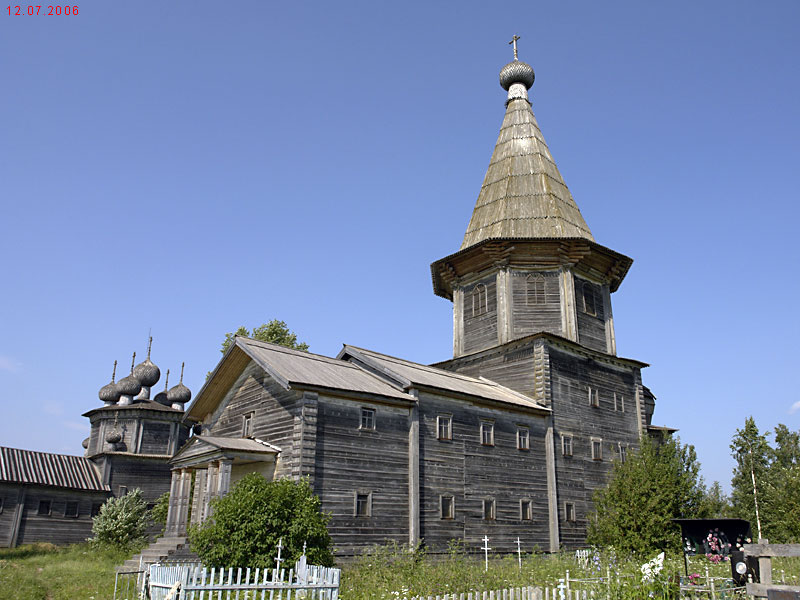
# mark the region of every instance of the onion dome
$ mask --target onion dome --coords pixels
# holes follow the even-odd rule
[[[89,444],[90,440],[90,437],[86,437],[82,442],[82,446],[84,449],[88,449]]]
[[[156,384],[160,378],[160,369],[148,358],[142,362],[135,366],[132,375],[145,387],[150,387]]]
[[[183,410],[183,404],[191,400],[191,391],[182,382],[185,363],[182,363],[181,377],[179,384],[168,390],[167,394],[167,398],[173,408]]]
[[[148,351],[146,359],[138,365],[133,368],[132,374],[141,382],[142,386],[148,388],[156,384],[160,378],[160,370],[155,364],[151,362],[150,357],[153,336],[149,336]]]
[[[132,374],[120,380],[116,385],[121,395],[132,396],[138,394],[142,386],[139,380]]]
[[[514,83],[522,83],[528,90],[533,85],[535,77],[533,69],[530,65],[515,58],[515,60],[505,65],[501,70],[499,76],[500,84],[507,92]]]
[[[115,361],[110,383],[104,386],[99,390],[98,395],[99,399],[104,402],[104,405],[109,406],[115,404],[119,399],[121,394],[115,382],[115,376],[117,361]]]
[[[114,429],[106,434],[105,441],[110,444],[115,444],[119,443],[122,439],[122,434],[118,430]]]
[[[164,390],[156,394],[153,400],[161,404],[169,407],[171,403],[168,398],[168,391],[167,393],[169,374],[169,369],[167,369],[166,373]]]

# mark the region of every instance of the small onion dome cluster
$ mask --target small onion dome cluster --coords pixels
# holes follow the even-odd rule
[[[118,444],[122,439],[122,435],[119,430],[115,428],[106,434],[105,441],[110,444]]]
[[[143,387],[151,387],[159,381],[161,373],[159,367],[154,364],[148,357],[142,362],[135,366],[132,373],[133,377],[137,379]]]
[[[529,64],[515,59],[515,60],[505,65],[501,70],[499,76],[500,84],[507,92],[513,84],[518,83],[525,85],[526,89],[530,89],[534,82],[535,77],[533,69]]]
[[[100,389],[98,393],[99,399],[104,402],[104,405],[109,406],[115,404],[119,400],[121,393],[113,379],[112,381]]]
[[[181,382],[166,392],[167,399],[172,408],[183,410],[184,404],[190,401],[192,396],[191,391]]]

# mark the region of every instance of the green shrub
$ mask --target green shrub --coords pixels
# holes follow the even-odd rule
[[[168,515],[170,492],[166,492],[157,498],[155,505],[150,511],[150,518],[153,523],[161,526],[162,533],[165,529]]]
[[[90,541],[95,545],[101,545],[127,549],[131,549],[146,542],[147,515],[148,511],[141,490],[138,488],[121,497],[117,498],[109,498],[102,506],[99,513],[93,520],[92,532],[94,536]]]
[[[191,547],[207,567],[237,567],[274,568],[278,541],[282,538],[282,557],[289,566],[302,555],[304,542],[307,546],[306,555],[309,563],[329,566],[333,564],[332,541],[327,530],[328,517],[321,512],[319,499],[314,495],[307,479],[296,481],[289,479],[269,481],[257,473],[251,473],[236,483],[228,494],[211,502],[212,516],[200,525],[191,527],[189,533]]]

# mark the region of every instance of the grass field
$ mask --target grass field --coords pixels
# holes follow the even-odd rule
[[[490,559],[488,572],[484,572],[483,561],[478,557],[465,555],[456,547],[449,555],[433,559],[420,553],[411,553],[396,546],[376,547],[351,564],[342,565],[341,600],[387,599],[400,600],[417,595],[430,595],[531,585],[555,587],[568,570],[572,579],[579,579],[605,576],[607,571],[632,583],[640,580],[639,560],[618,560],[610,553],[592,555],[586,568],[581,567],[571,554],[554,555],[524,555],[521,569],[516,556]],[[106,550],[96,550],[85,544],[59,548],[47,543],[13,549],[0,549],[0,600],[109,600],[113,598],[115,568],[128,557],[128,553]],[[704,576],[707,565],[712,576],[730,578],[730,563],[712,565],[703,557],[694,557],[689,569]],[[775,559],[772,574],[778,581],[782,573],[787,579],[800,576],[800,559]],[[681,555],[667,556],[662,574],[667,577],[684,573]]]

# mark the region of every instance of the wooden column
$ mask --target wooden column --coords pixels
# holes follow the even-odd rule
[[[16,504],[12,529],[10,533],[10,542],[9,547],[13,548],[17,546],[18,539],[25,506],[26,494],[24,489],[19,489],[17,496],[17,506]]]
[[[205,520],[211,515],[212,510],[210,504],[211,500],[216,496],[218,484],[218,466],[215,462],[208,465],[206,471],[204,501],[202,511],[202,519]]]
[[[550,552],[558,552],[560,544],[558,509],[558,501],[557,486],[555,464],[555,448],[554,431],[551,417],[550,416],[546,432],[545,440],[546,462],[547,493],[548,503],[549,529],[549,538]]]
[[[179,477],[179,499],[177,503],[175,530],[175,535],[180,536],[184,536],[187,530],[187,526],[189,503],[191,488],[191,470],[187,469],[181,469]]]
[[[408,494],[409,500],[408,504],[409,516],[409,547],[414,548],[420,543],[420,474],[419,465],[420,461],[419,450],[419,411],[418,404],[410,408],[409,413],[408,464]],[[409,391],[418,400],[418,391],[413,389]]]
[[[199,469],[195,471],[195,476],[194,493],[192,501],[191,522],[193,524],[200,524],[203,520],[203,512],[205,501],[206,488],[205,487],[207,470],[203,469]]]
[[[179,509],[178,504],[181,479],[181,474],[179,469],[173,469],[172,472],[168,509],[167,522],[164,535],[168,537],[177,535],[176,531],[177,529],[176,523],[177,523]]]
[[[219,460],[219,470],[217,494],[220,497],[226,495],[229,490],[232,465],[232,461],[227,459]]]
[[[562,268],[559,273],[559,277],[561,301],[562,327],[562,335],[568,339],[578,342],[577,318],[574,279],[573,275],[570,269]]]
[[[463,309],[464,303],[464,295],[463,288],[459,286],[457,288],[458,283],[454,281],[453,300],[453,314],[454,318],[453,329],[453,351],[454,357],[460,357],[463,353],[464,317],[464,313]]]
[[[603,295],[605,322],[605,331],[606,335],[607,351],[609,354],[616,355],[616,347],[614,325],[612,308],[611,303],[610,288],[608,284],[602,285]]]
[[[504,344],[512,339],[513,325],[512,304],[511,275],[507,266],[504,266],[498,270],[496,278],[498,342],[500,344]]]

